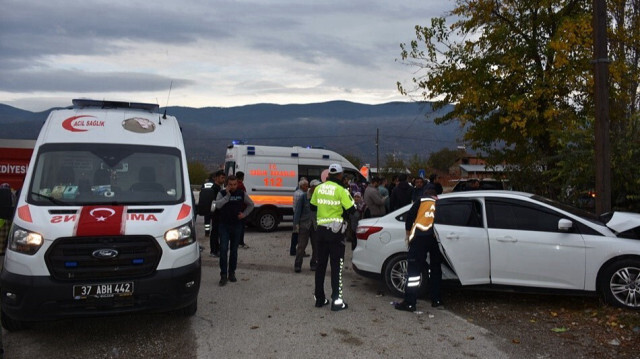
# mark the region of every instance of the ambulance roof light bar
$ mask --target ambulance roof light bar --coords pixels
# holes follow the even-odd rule
[[[95,108],[108,109],[115,109],[119,108],[134,109],[144,110],[153,113],[159,113],[159,104],[138,103],[132,102],[110,101],[99,100],[83,99],[73,99],[72,102],[75,108],[79,109],[95,107]]]

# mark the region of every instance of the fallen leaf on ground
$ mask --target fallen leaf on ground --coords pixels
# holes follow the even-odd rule
[[[568,329],[564,327],[555,327],[557,328],[553,328],[550,330],[556,333],[563,333],[567,331],[568,331]]]

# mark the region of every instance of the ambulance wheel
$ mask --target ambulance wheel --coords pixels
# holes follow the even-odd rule
[[[256,219],[256,225],[260,231],[265,232],[272,232],[276,230],[278,226],[279,222],[278,214],[275,210],[271,209],[262,209],[259,213]]]
[[[7,315],[3,310],[0,314],[0,318],[2,326],[5,330],[12,332],[19,331],[27,329],[31,327],[31,323],[12,319],[12,318]]]

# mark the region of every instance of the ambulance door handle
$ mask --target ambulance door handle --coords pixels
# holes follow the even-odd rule
[[[510,236],[506,236],[504,237],[497,237],[496,240],[500,242],[509,242],[513,243],[517,242],[517,239]]]

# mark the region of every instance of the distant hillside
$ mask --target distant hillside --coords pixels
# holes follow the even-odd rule
[[[321,146],[345,154],[356,156],[375,165],[376,151],[376,128],[380,131],[379,144],[381,162],[389,152],[407,159],[416,152],[426,158],[430,153],[445,148],[455,148],[463,133],[457,124],[435,125],[432,120],[437,116],[450,111],[450,106],[434,114],[429,103],[412,103],[394,102],[377,105],[370,105],[341,101],[296,105],[259,104],[226,108],[209,107],[205,108],[167,107],[167,113],[177,117],[181,124],[189,159],[200,161],[210,166],[223,162],[226,146],[234,140],[242,140],[252,144],[292,146]],[[35,139],[49,111],[35,113],[0,104],[0,137]]]

